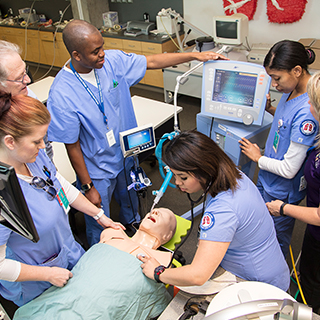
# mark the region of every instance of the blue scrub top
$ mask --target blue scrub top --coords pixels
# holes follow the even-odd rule
[[[290,94],[283,94],[277,107],[267,141],[264,156],[279,160],[283,160],[291,142],[299,143],[308,146],[312,146],[318,132],[318,124],[310,112],[310,106],[308,103],[309,98],[307,92],[291,100],[287,101]],[[266,192],[271,196],[277,199],[283,199],[290,203],[294,203],[303,199],[306,193],[305,189],[301,188],[303,180],[301,181],[303,175],[304,165],[299,171],[293,179],[287,179],[280,176],[264,170],[259,170],[259,180]],[[274,150],[273,145],[276,132],[280,135],[277,151]]]
[[[273,221],[257,188],[253,183],[246,175],[242,174],[242,179],[238,180],[238,187],[234,194],[231,190],[219,193],[215,198],[209,197],[207,201],[205,212],[200,225],[201,232],[200,239],[204,240],[220,242],[231,242],[221,264],[223,268],[241,278],[252,281],[259,281],[268,283],[276,286],[286,291],[288,289],[290,280],[288,267],[282,253],[276,237]],[[208,252],[208,255],[214,253]]]
[[[91,178],[96,179],[114,179],[123,168],[123,157],[120,146],[119,137],[119,132],[138,126],[136,120],[130,93],[130,87],[140,81],[145,74],[147,65],[145,56],[130,54],[117,50],[107,50],[105,58],[105,63],[101,69],[96,69],[103,90],[104,112],[108,120],[108,129],[101,111],[89,94],[74,74],[62,69],[56,77],[50,90],[47,106],[52,118],[48,131],[48,140],[71,144],[79,140],[86,165]],[[110,147],[106,135],[112,129],[116,143]],[[96,98],[100,102],[98,88],[86,82]]]
[[[41,189],[36,189],[24,180],[18,179],[40,239],[37,244],[17,234],[4,226],[0,225],[0,245],[7,244],[6,258],[11,259],[27,264],[37,266],[55,266],[71,270],[77,262],[84,252],[81,246],[75,241],[69,225],[68,217],[56,198],[52,201],[48,200],[47,193]],[[48,282],[38,281],[12,282],[0,280],[0,294],[5,298],[12,301],[20,306],[33,299],[52,285]],[[55,167],[45,154],[44,150],[40,150],[35,162],[27,165],[34,176],[39,176],[46,180],[47,178],[43,172],[43,165],[49,169],[55,187],[59,190],[61,186],[55,175],[56,171]],[[57,256],[49,262],[44,262],[53,256]]]

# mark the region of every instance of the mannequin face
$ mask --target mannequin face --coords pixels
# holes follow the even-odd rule
[[[148,213],[142,221],[139,228],[140,231],[143,231],[157,238],[160,242],[161,245],[169,241],[174,234],[176,226],[176,219],[173,212],[171,210],[164,208],[157,208]]]

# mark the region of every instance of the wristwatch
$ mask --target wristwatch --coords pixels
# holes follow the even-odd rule
[[[280,207],[280,212],[279,212],[281,216],[285,216],[284,211],[284,206],[288,204],[285,202],[283,202]]]
[[[156,267],[154,271],[154,278],[158,283],[162,283],[162,282],[159,278],[160,275],[165,271],[166,267],[162,265],[161,265],[157,267]]]
[[[81,189],[86,192],[87,191],[89,191],[93,186],[93,182],[91,181],[90,183],[84,184],[81,185]]]

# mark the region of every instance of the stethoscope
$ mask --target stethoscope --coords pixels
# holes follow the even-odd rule
[[[203,198],[203,205],[201,214],[201,218],[203,215],[205,210],[206,198],[208,192],[212,184],[212,182],[211,180],[206,189],[200,196],[197,200],[194,200],[192,199],[190,194],[188,193],[187,192],[187,196],[190,202],[191,206],[191,226],[187,234],[181,242],[174,251],[172,255],[171,259],[167,267],[168,269],[171,265],[173,260],[176,253],[182,245],[183,245],[190,235],[193,229],[194,223],[194,206],[200,202]]]

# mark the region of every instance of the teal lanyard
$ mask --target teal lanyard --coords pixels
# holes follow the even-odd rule
[[[79,74],[74,68],[71,62],[71,60],[69,64],[69,65],[74,74],[86,90],[99,108],[99,109],[103,115],[104,119],[105,124],[106,123],[108,130],[108,120],[104,112],[104,105],[103,98],[100,81],[99,77],[95,69],[94,68],[94,72],[98,88],[100,100],[100,103],[97,99],[91,90],[83,79]]]

